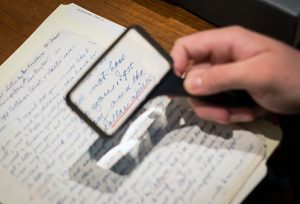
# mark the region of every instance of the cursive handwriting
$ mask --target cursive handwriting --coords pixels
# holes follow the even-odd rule
[[[264,151],[264,143],[262,139],[252,134],[242,130],[234,130],[230,127],[220,126],[205,121],[199,120],[185,103],[178,101],[171,101],[167,98],[158,98],[150,103],[148,107],[160,107],[165,111],[167,127],[162,130],[151,129],[145,135],[152,133],[153,138],[157,143],[141,163],[127,176],[122,176],[109,171],[103,172],[96,165],[96,159],[88,149],[93,146],[94,155],[111,145],[112,141],[99,136],[73,112],[66,106],[65,97],[67,92],[99,54],[99,48],[84,37],[68,31],[63,31],[53,35],[16,75],[13,79],[0,89],[0,168],[6,171],[21,186],[28,190],[29,197],[38,197],[48,203],[78,204],[83,203],[180,203],[229,203],[234,193],[244,184],[245,180],[240,178],[247,177],[255,168],[261,159]],[[143,69],[138,59],[119,53],[114,58],[108,59],[103,63],[104,67],[98,70],[97,77],[102,76],[102,81],[93,80],[89,90],[96,91],[100,88],[91,104],[98,102],[97,106],[108,107],[106,112],[101,110],[95,118],[109,128],[117,125],[131,108],[142,100],[142,96],[157,79],[156,76]],[[79,95],[77,105],[84,105],[89,99],[83,95]],[[80,178],[76,180],[69,175],[72,169],[72,175]],[[80,159],[84,161],[81,165],[75,165]],[[117,139],[113,138],[113,143],[118,143]]]
[[[88,115],[92,121],[96,121],[98,125],[106,131],[113,127],[128,113],[129,109],[132,109],[139,104],[139,99],[150,85],[156,82],[155,72],[150,72],[144,68],[146,65],[141,63],[139,58],[136,58],[135,53],[122,52],[115,54],[109,54],[101,61],[94,65],[93,69],[89,74],[86,79],[83,80],[75,92],[75,96],[74,103],[78,105],[80,109]]]

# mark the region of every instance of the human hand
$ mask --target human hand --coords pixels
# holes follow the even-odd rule
[[[280,42],[240,27],[235,26],[219,29],[215,29],[197,33],[178,39],[170,53],[174,61],[174,70],[177,75],[185,74],[185,78],[184,85],[187,92],[194,95],[207,95],[229,90],[246,90],[257,103],[260,107],[251,108],[247,107],[235,108],[221,107],[210,104],[200,103],[199,101],[191,100],[191,105],[198,116],[205,119],[215,121],[224,124],[239,122],[246,122],[251,121],[261,115],[267,110],[275,113],[288,114],[298,113],[300,110],[300,52]]]

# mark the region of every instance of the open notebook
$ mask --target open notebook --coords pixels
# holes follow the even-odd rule
[[[59,6],[16,52],[1,65],[0,74],[0,202],[9,203],[116,203],[240,203],[264,176],[266,172],[265,161],[279,143],[280,130],[266,121],[260,121],[242,126],[223,126],[198,119],[181,98],[171,100],[165,97],[157,98],[145,106],[147,110],[159,107],[161,112],[160,118],[156,120],[146,117],[145,121],[135,127],[128,127],[134,134],[144,134],[146,139],[133,151],[116,159],[113,149],[120,144],[125,150],[128,144],[122,143],[122,134],[109,139],[100,137],[65,104],[65,96],[68,90],[101,53],[124,29],[120,26],[88,11],[74,4]]]

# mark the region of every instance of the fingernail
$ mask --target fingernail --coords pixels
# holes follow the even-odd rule
[[[179,71],[177,70],[174,70],[175,74],[175,75],[180,76],[183,74]]]
[[[199,77],[187,77],[185,80],[185,85],[188,90],[196,90],[200,87],[202,86],[203,82],[201,78],[202,77],[197,76]]]

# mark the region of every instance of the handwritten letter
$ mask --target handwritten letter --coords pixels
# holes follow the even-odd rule
[[[116,131],[147,95],[152,90],[171,68],[171,66],[165,58],[140,34],[134,29],[130,29],[106,55],[102,60],[98,61],[92,68],[91,72],[85,77],[72,93],[71,99],[79,108],[82,111],[104,132],[110,135]]]
[[[151,136],[152,147],[147,149],[147,153],[134,168],[121,174],[98,167],[96,163],[100,155],[117,144],[121,139],[115,137],[110,140],[100,137],[74,113],[65,105],[65,94],[76,81],[99,55],[100,48],[90,40],[69,31],[62,31],[53,35],[16,75],[5,86],[0,88],[0,168],[7,172],[24,186],[30,190],[32,197],[37,196],[50,203],[64,204],[85,203],[104,203],[111,204],[128,203],[132,204],[147,203],[228,203],[262,158],[264,153],[264,145],[263,140],[244,130],[238,130],[232,127],[225,127],[203,121],[197,118],[189,108],[180,101],[170,101],[166,98],[159,98],[151,103],[149,107],[162,107],[168,124],[163,129],[157,119],[145,133]],[[133,69],[138,62],[120,53],[111,59],[106,59],[109,69],[101,71],[99,80],[94,84],[94,88],[101,87],[97,100],[93,105],[95,109],[101,109],[100,103],[109,98],[108,103],[111,107],[123,108],[124,94],[130,89],[132,84],[141,80],[147,84],[146,73],[141,69]],[[111,93],[118,83],[124,83],[123,89],[111,97]],[[118,78],[109,87],[106,83],[111,73]],[[115,123],[119,115],[107,119],[109,125]],[[139,150],[143,150],[147,145],[141,145]],[[133,161],[128,158],[127,162]]]

